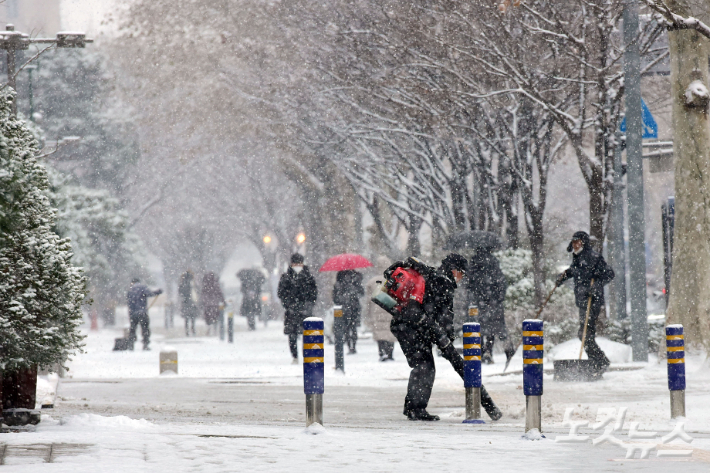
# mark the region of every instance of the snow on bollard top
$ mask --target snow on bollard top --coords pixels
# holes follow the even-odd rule
[[[323,319],[319,317],[309,317],[304,319],[304,322],[323,322]]]
[[[681,328],[684,326],[681,324],[671,324],[666,326],[667,328],[671,328],[676,329]]]

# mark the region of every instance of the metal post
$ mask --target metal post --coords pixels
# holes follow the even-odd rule
[[[28,70],[29,102],[29,117],[30,121],[34,122],[34,104],[33,89],[32,76],[32,72],[35,67],[33,66],[27,66],[26,69]]]
[[[626,289],[626,268],[624,226],[624,186],[622,174],[621,149],[621,132],[615,132],[616,144],[614,155],[614,183],[610,221],[610,232],[608,238],[608,251],[609,261],[616,275],[610,286],[611,300],[611,310],[615,319],[619,320],[627,318],[626,305],[627,298]]]
[[[523,343],[523,383],[524,393],[526,397],[526,419],[525,432],[535,429],[542,433],[541,424],[541,397],[543,393],[543,360],[544,354],[543,321],[535,319],[528,319],[523,321],[522,325]]]
[[[333,327],[335,342],[335,369],[344,372],[344,349],[345,327],[345,320],[343,316],[343,310],[342,306],[334,306],[333,312],[334,314],[334,323]]]
[[[479,314],[479,310],[476,304],[470,304],[468,308],[468,317],[466,322],[470,323],[471,322],[475,322],[476,318]]]
[[[16,88],[15,73],[16,65],[15,63],[16,53],[14,49],[7,49],[7,68],[8,86],[16,92]],[[12,115],[16,117],[17,111],[17,104],[16,106],[17,97],[15,96],[10,105]]]
[[[626,123],[627,181],[630,286],[629,290],[631,306],[632,346],[634,361],[648,361],[648,335],[646,305],[646,280],[644,201],[642,145],[642,116],[640,82],[640,61],[638,44],[639,24],[637,0],[625,0],[623,13],[624,41],[626,48],[624,56]]]
[[[666,308],[668,308],[672,270],[672,260],[675,212],[674,196],[669,196],[666,204],[662,204],[662,220],[664,255],[664,285]]]
[[[323,413],[322,404],[324,389],[324,323],[321,318],[313,317],[309,317],[304,320],[303,325],[303,359],[304,381],[304,392],[306,396],[306,426],[316,423],[323,425]]]
[[[670,393],[671,418],[685,417],[685,396],[686,382],[684,352],[684,330],[681,324],[666,326],[667,363],[668,377],[668,385]]]
[[[464,384],[466,396],[466,418],[462,423],[481,424],[485,423],[481,418],[481,388],[482,384],[481,373],[481,344],[480,323],[472,322],[468,322],[463,325],[463,347],[464,369]]]
[[[227,328],[228,338],[228,343],[233,343],[234,328],[233,319],[234,313],[231,309],[228,313],[228,324]]]

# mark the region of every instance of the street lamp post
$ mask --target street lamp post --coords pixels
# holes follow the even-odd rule
[[[16,52],[22,50],[27,50],[31,44],[53,44],[58,48],[84,48],[87,43],[92,43],[93,39],[87,39],[85,33],[81,32],[60,32],[56,34],[56,38],[30,38],[27,34],[15,31],[14,25],[8,24],[5,31],[0,32],[0,49],[5,50],[7,55],[7,85],[16,91]],[[14,116],[17,111],[16,100],[11,103],[11,110]]]

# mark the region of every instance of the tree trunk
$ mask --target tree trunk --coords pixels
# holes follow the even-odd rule
[[[683,323],[688,342],[701,343],[710,351],[710,294],[707,289],[710,285],[710,200],[710,129],[708,125],[707,100],[697,100],[693,103],[687,103],[686,90],[693,81],[699,81],[707,87],[708,81],[708,54],[707,41],[698,33],[692,30],[669,31],[671,66],[671,89],[673,117],[675,167],[675,224],[673,254],[673,267],[667,316],[668,323]],[[679,1],[670,8],[686,17],[690,12],[683,12]]]

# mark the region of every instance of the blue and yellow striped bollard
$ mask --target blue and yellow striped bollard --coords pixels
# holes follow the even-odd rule
[[[303,361],[304,383],[304,392],[306,396],[306,427],[314,423],[323,424],[322,413],[322,398],[324,391],[324,323],[321,318],[313,317],[309,317],[304,320],[303,325]]]
[[[523,320],[522,326],[523,344],[523,381],[524,393],[526,397],[526,424],[525,431],[527,432],[532,429],[536,429],[541,432],[541,397],[543,393],[543,360],[544,354],[543,321],[535,319]]]
[[[463,324],[463,347],[464,369],[464,384],[466,396],[466,418],[462,423],[481,424],[485,423],[481,418],[481,388],[482,384],[481,369],[481,344],[480,323],[472,322]]]
[[[667,325],[666,330],[667,361],[668,379],[668,386],[670,391],[671,411],[671,418],[681,417],[685,417],[685,395],[686,383],[684,339],[684,329],[680,323],[675,325]]]

